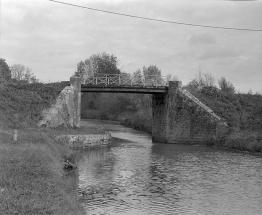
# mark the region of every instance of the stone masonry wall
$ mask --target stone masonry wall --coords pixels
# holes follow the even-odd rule
[[[165,94],[153,94],[152,99],[152,114],[153,118],[152,123],[152,141],[155,142],[165,142],[166,140],[166,124],[167,104],[167,98]]]
[[[80,127],[80,118],[81,96],[81,79],[76,77],[71,77],[70,82],[70,86],[65,87],[61,92],[57,98],[55,104],[53,105],[48,109],[43,111],[42,116],[42,120],[38,121],[38,126],[49,127],[55,127],[62,126],[75,128],[73,127]]]
[[[199,100],[188,93],[183,92],[181,86],[181,82],[169,82],[168,94],[162,95],[162,99],[160,105],[156,102],[156,95],[153,96],[153,125],[152,134],[154,142],[179,143],[195,144],[200,143],[208,142],[212,141],[220,135],[221,135],[221,128],[225,128],[227,126],[222,122],[221,122],[219,117],[214,114],[212,110],[200,102]]]

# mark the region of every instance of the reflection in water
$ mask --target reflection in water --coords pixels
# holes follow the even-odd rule
[[[78,156],[79,170],[79,186],[82,194],[83,204],[89,214],[262,214],[262,169],[261,164],[262,158],[250,155],[224,151],[206,147],[163,144],[152,144],[149,135],[112,123],[97,121],[92,121],[84,126],[102,126],[104,130],[111,132],[113,137],[123,138],[134,142],[131,142],[114,139],[111,146],[83,152]]]

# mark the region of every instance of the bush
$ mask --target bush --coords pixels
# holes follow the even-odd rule
[[[254,152],[262,152],[262,136],[260,133],[247,131],[240,131],[238,132],[233,132],[225,138],[225,140],[223,146],[227,148],[242,150],[244,150]]]
[[[9,82],[11,78],[11,71],[8,65],[5,61],[5,59],[1,58],[0,59],[0,83],[2,83]]]
[[[231,93],[235,93],[236,89],[235,91],[235,88],[231,82],[227,81],[225,77],[222,77],[222,78],[218,80],[218,84],[221,90],[225,92]]]

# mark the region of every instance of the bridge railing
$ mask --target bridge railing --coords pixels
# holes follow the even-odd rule
[[[99,74],[91,76],[88,76],[84,78],[83,84],[92,86],[111,87],[149,87],[153,88],[164,87],[168,85],[168,81],[166,76],[152,75],[141,76],[128,74],[126,73],[122,73],[124,74]]]

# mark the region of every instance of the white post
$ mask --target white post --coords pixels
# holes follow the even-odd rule
[[[17,139],[17,130],[14,130],[13,133],[13,141],[15,141],[16,143]]]

